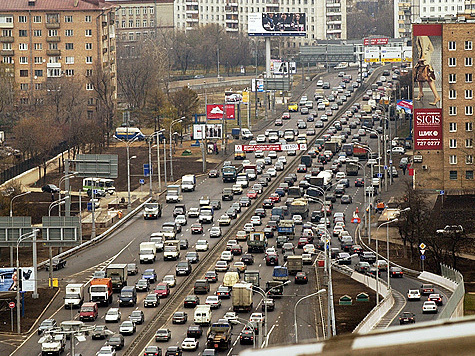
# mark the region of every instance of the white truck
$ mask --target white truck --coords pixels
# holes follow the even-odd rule
[[[246,128],[243,128],[241,131],[241,138],[244,140],[251,140],[254,136],[250,130]]]
[[[242,311],[249,312],[252,310],[253,301],[252,300],[252,283],[236,283],[232,288],[232,301],[233,311],[238,312]]]
[[[213,207],[209,206],[202,206],[200,209],[200,211],[198,219],[200,223],[213,223],[214,215],[214,211]]]
[[[182,178],[181,189],[183,192],[190,191],[194,191],[196,186],[196,179],[195,175],[191,174],[187,175],[184,175]]]
[[[155,243],[156,251],[159,252],[163,251],[164,247],[164,241],[165,239],[162,232],[155,232],[150,235],[150,241]]]
[[[211,322],[212,313],[210,305],[198,305],[195,310],[194,315],[194,323],[200,325],[209,325]]]
[[[180,255],[179,244],[179,240],[167,240],[165,241],[164,250],[164,260],[178,260],[178,259]]]
[[[140,263],[152,263],[155,261],[156,257],[156,246],[154,241],[149,241],[151,242],[144,242],[140,243],[139,251],[139,255]]]
[[[158,217],[161,217],[162,213],[161,205],[157,202],[153,202],[144,203],[143,216],[145,220],[150,219],[158,219]]]
[[[168,185],[167,187],[166,200],[167,203],[176,203],[181,201],[182,199],[181,190],[181,186],[179,185]]]
[[[64,299],[65,307],[66,308],[80,308],[84,300],[84,288],[83,284],[68,284],[65,291],[66,291]]]

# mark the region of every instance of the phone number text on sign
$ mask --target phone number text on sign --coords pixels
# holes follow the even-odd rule
[[[437,150],[442,149],[442,109],[419,109],[415,110],[414,119],[414,150]]]

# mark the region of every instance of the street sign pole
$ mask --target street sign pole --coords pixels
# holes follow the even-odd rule
[[[9,306],[11,313],[11,332],[15,331],[14,330],[14,314],[15,302],[11,302],[10,301]]]

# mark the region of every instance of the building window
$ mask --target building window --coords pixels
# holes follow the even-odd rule
[[[65,62],[67,64],[74,64],[74,57],[72,56],[67,56]]]
[[[133,8],[129,8],[129,15],[133,15]]]
[[[90,15],[86,15],[85,18],[85,22],[90,23],[92,22],[92,17]]]
[[[73,50],[74,48],[74,44],[72,43],[66,43],[65,45],[65,49],[68,50]]]
[[[140,21],[138,18],[136,21],[136,26],[137,28],[140,27]]]
[[[43,58],[41,57],[34,57],[34,63],[37,64],[42,64],[43,62]]]
[[[471,122],[466,122],[465,125],[465,129],[468,133],[469,132],[473,131],[473,123]]]
[[[449,41],[448,44],[448,50],[451,51],[455,51],[456,49],[456,42],[454,41]]]
[[[34,45],[34,49],[37,50],[42,50],[43,48],[42,43],[35,43]]]
[[[149,13],[152,14],[154,14],[154,8],[152,7],[149,8]]]
[[[12,44],[10,43],[3,43],[2,45],[2,49],[5,50],[12,50]]]
[[[92,64],[93,62],[93,57],[91,56],[87,56],[86,59],[86,63],[88,64]]]
[[[94,98],[88,98],[88,104],[89,106],[93,106],[94,104],[94,100],[95,102]]]
[[[92,50],[92,43],[86,43],[85,45],[85,49],[88,50]]]
[[[19,37],[27,37],[28,35],[28,34],[27,30],[19,30]]]
[[[2,32],[2,36],[5,37],[9,37],[13,36],[13,33],[11,29],[3,29]]]
[[[58,44],[56,43],[49,43],[48,46],[49,50],[57,50],[58,48]]]
[[[452,58],[448,58],[448,66],[451,67],[455,67],[456,65],[456,58],[450,57]]]
[[[43,77],[43,70],[35,70],[34,73],[35,77]]]
[[[472,180],[474,179],[473,170],[468,170],[470,171],[466,171],[466,175],[465,176],[467,180]]]
[[[48,59],[48,63],[59,63],[59,57],[57,56],[50,56]]]
[[[0,15],[0,24],[9,24],[13,23],[13,16],[11,15]]]
[[[126,21],[124,20],[122,20],[122,24],[121,27],[124,28],[126,27]]]
[[[43,83],[35,83],[35,90],[42,90],[43,88]]]
[[[33,32],[33,36],[36,37],[41,37],[42,35],[42,30],[34,30]]]
[[[67,77],[68,76],[69,77],[74,76],[74,69],[66,69],[65,73]]]
[[[450,164],[454,165],[457,164],[457,156],[455,155],[449,155],[449,164]]]
[[[47,23],[51,24],[55,24],[59,23],[59,13],[51,13],[53,14],[48,14],[46,15],[47,21]]]
[[[457,140],[455,139],[450,139],[449,142],[449,148],[457,148]]]
[[[473,46],[472,48],[472,41],[465,41],[465,50],[472,50]]]
[[[28,64],[28,57],[24,56],[23,56],[18,60],[20,60],[20,64]]]
[[[457,94],[456,90],[451,89],[450,91],[449,89],[449,99],[455,99],[457,98]]]
[[[2,61],[2,63],[7,64],[13,64],[13,57],[11,56],[3,56]]]
[[[86,83],[86,90],[94,90],[93,84],[91,83]]]
[[[26,23],[27,21],[27,16],[22,15],[18,17],[18,22],[21,23]]]
[[[72,29],[68,29],[66,30],[65,31],[65,36],[70,37],[71,37],[75,34],[73,34],[73,30]]]
[[[473,148],[473,139],[471,138],[467,138],[465,141],[465,147],[468,148]]]
[[[133,20],[129,20],[129,27],[133,27]]]
[[[21,83],[20,86],[20,90],[24,91],[28,90],[28,83]]]
[[[59,68],[48,68],[47,71],[47,77],[60,77],[61,75],[61,69]]]
[[[85,36],[87,37],[91,37],[92,35],[92,31],[91,29],[87,29],[86,31],[85,29]]]
[[[140,9],[138,6],[136,9],[136,15],[140,15]]]
[[[450,106],[449,109],[449,115],[453,116],[457,115],[457,107],[453,106]]]
[[[134,33],[133,32],[129,32],[128,36],[128,40],[131,41],[135,40],[134,39]]]
[[[450,180],[457,180],[457,171],[451,171],[450,170],[449,175]]]
[[[473,164],[473,155],[466,155],[465,158],[465,162],[468,166],[469,165]]]
[[[470,89],[466,89],[465,92],[465,99],[473,99],[473,91]]]
[[[147,14],[147,7],[143,7],[143,13],[144,15]]]
[[[147,20],[143,20],[143,27],[147,27]]]
[[[28,50],[28,44],[26,43],[20,43],[19,46],[19,50]]]
[[[48,35],[49,37],[53,37],[58,36],[58,33],[56,29],[52,29],[48,30]]]
[[[456,83],[456,74],[452,73],[450,75],[449,73],[448,82],[451,84]]]
[[[73,21],[73,16],[69,15],[68,15],[64,17],[64,21],[67,23],[72,23]]]
[[[465,82],[468,83],[472,83],[472,79],[473,77],[472,73],[465,73]]]
[[[28,77],[28,70],[20,70],[20,77]]]
[[[465,60],[465,66],[472,66],[473,64],[473,58],[469,57],[466,57]]]
[[[33,22],[36,23],[41,23],[42,21],[42,16],[39,16],[37,15],[33,17]]]
[[[472,115],[473,115],[473,107],[471,106],[466,106],[465,109],[465,115],[469,116]]]

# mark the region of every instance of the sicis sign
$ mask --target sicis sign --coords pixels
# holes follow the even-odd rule
[[[442,150],[442,109],[420,109],[415,111],[414,120],[414,150]]]

